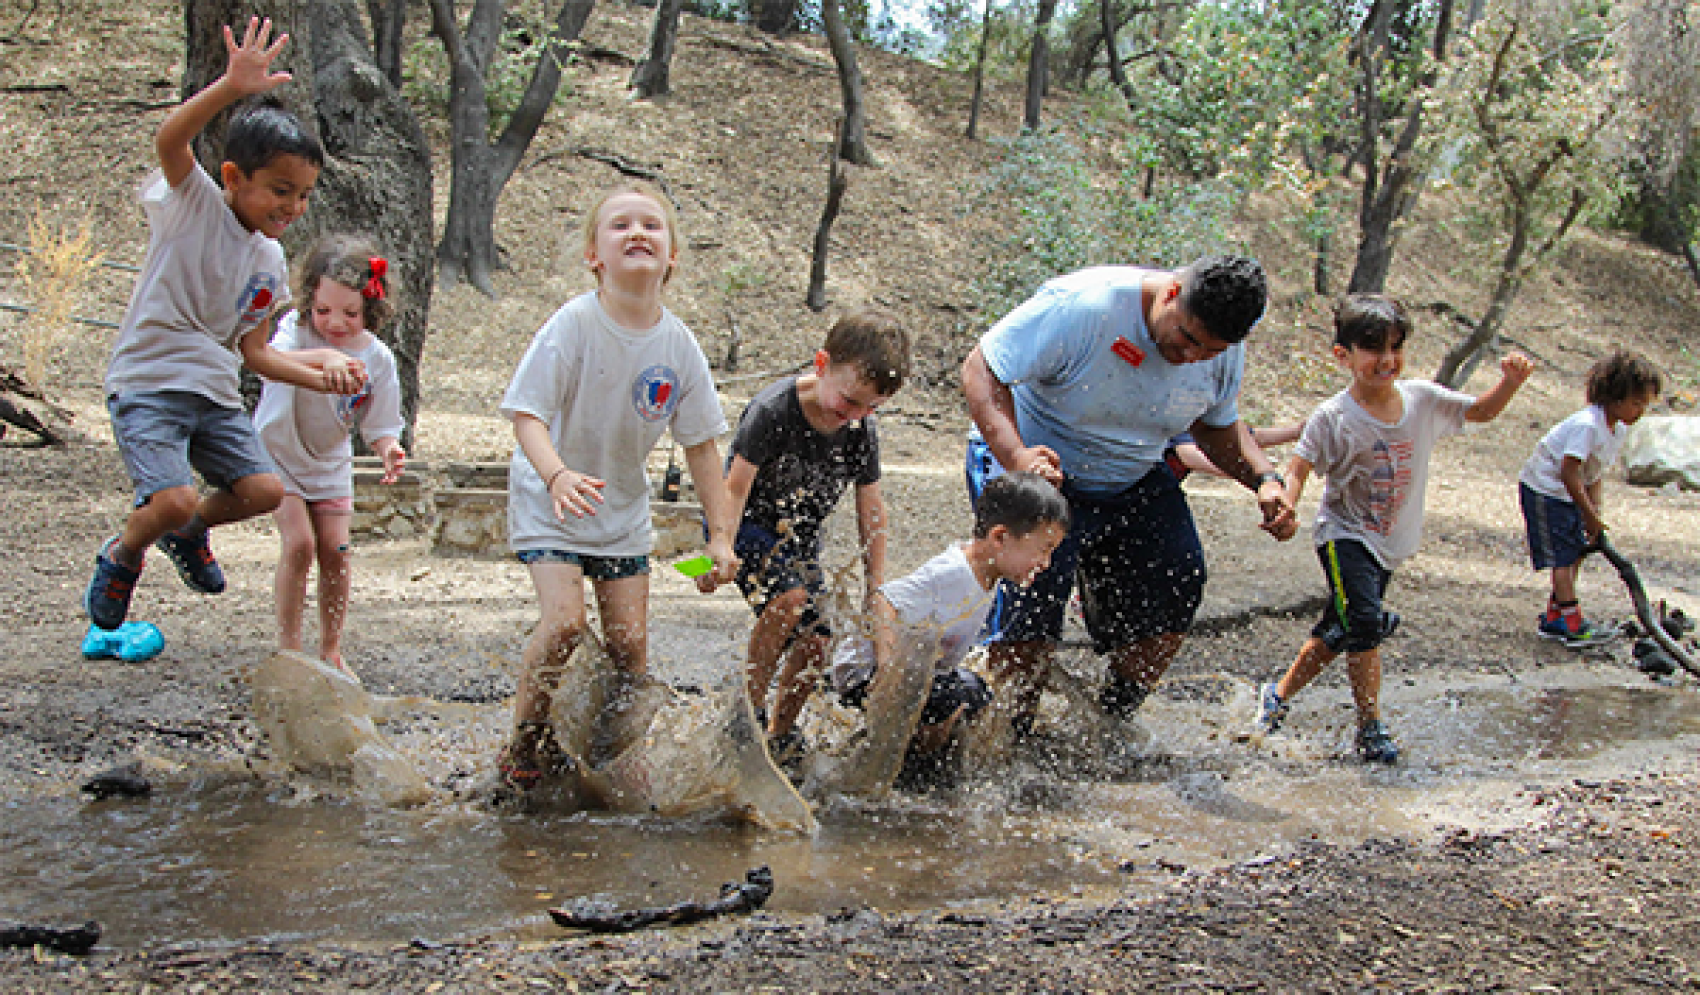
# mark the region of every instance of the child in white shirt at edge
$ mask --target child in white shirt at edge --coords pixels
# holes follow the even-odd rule
[[[1500,381],[1478,398],[1422,380],[1399,380],[1412,323],[1403,305],[1382,295],[1356,294],[1348,296],[1336,310],[1334,356],[1352,377],[1352,385],[1320,406],[1307,421],[1286,473],[1287,500],[1295,506],[1313,469],[1326,480],[1313,536],[1331,593],[1330,603],[1280,682],[1262,686],[1253,735],[1275,732],[1287,713],[1289,701],[1341,653],[1348,654],[1348,674],[1358,715],[1357,751],[1365,762],[1395,763],[1400,752],[1381,719],[1381,642],[1397,624],[1397,615],[1383,610],[1383,598],[1393,570],[1416,550],[1420,542],[1429,460],[1440,438],[1461,431],[1465,422],[1482,423],[1497,417],[1533,371],[1533,361],[1519,352],[1502,357]]]
[[[896,693],[903,667],[929,667],[933,674],[930,692],[918,711],[904,719],[914,731],[911,753],[930,754],[948,745],[959,722],[974,719],[994,698],[982,678],[960,665],[977,642],[1000,580],[1023,585],[1048,566],[1051,554],[1069,531],[1068,504],[1055,487],[1035,472],[1001,474],[988,481],[976,504],[972,539],[947,549],[910,574],[882,585],[871,600],[871,636],[851,635],[840,642],[833,659],[832,681],[842,703],[870,711],[903,706]],[[906,657],[899,654],[899,629],[921,637],[930,652]]]
[[[270,69],[289,36],[270,42],[271,21],[253,17],[239,44],[228,26],[224,30],[228,66],[217,80],[169,112],[154,139],[159,168],[144,180],[139,194],[151,227],[149,248],[115,344],[104,384],[115,437],[134,485],[135,501],[121,532],[103,543],[82,602],[95,627],[113,631],[124,622],[149,546],[159,546],[191,590],[221,594],[227,583],[208,541],[209,529],[263,515],[278,507],[284,489],[261,450],[238,389],[242,364],[262,376],[329,393],[355,394],[365,381],[359,362],[335,350],[284,355],[269,345],[277,310],[288,303],[287,268],[279,237],[303,214],[324,162],[323,148],[289,111],[268,100],[249,100],[290,81],[290,73]],[[218,114],[241,101],[226,128],[219,188],[197,161],[190,143]],[[197,471],[213,489],[203,497],[194,480]]]
[[[509,476],[509,543],[528,570],[538,595],[541,619],[525,646],[515,702],[514,734],[498,762],[504,784],[523,795],[538,784],[554,749],[549,724],[550,704],[564,666],[586,631],[585,579],[594,587],[606,651],[629,679],[641,678],[647,670],[647,617],[651,539],[646,458],[664,429],[683,447],[708,528],[707,548],[718,580],[729,583],[735,575],[734,527],[715,437],[728,430],[706,359],[689,329],[661,303],[661,293],[677,262],[678,228],[672,202],[647,182],[617,185],[598,199],[583,222],[583,254],[599,286],[569,301],[539,330],[516,372],[500,408],[513,421],[517,443]]]
[[[398,440],[404,428],[396,361],[389,347],[372,333],[391,320],[395,308],[388,298],[387,263],[367,240],[342,236],[322,239],[310,253],[298,276],[297,299],[304,303],[280,320],[271,344],[279,350],[336,349],[360,361],[367,373],[366,387],[358,394],[343,396],[320,394],[268,380],[254,415],[255,428],[284,485],[285,495],[274,515],[282,545],[274,584],[280,648],[299,651],[303,648],[303,619],[309,569],[318,561],[319,658],[349,673],[341,648],[351,586],[349,545],[353,505],[351,432],[357,429],[383,463],[382,483],[395,483],[404,468],[406,455]]]
[[[1647,359],[1622,349],[1591,366],[1585,383],[1588,406],[1566,418],[1544,436],[1520,472],[1519,491],[1532,563],[1536,570],[1551,569],[1551,594],[1538,626],[1539,635],[1577,645],[1602,636],[1581,614],[1576,584],[1582,558],[1606,528],[1601,512],[1603,472],[1616,460],[1629,427],[1638,421],[1661,392],[1662,375]]]

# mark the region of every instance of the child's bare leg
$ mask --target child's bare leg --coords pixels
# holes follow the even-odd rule
[[[1339,655],[1329,649],[1320,638],[1312,636],[1302,645],[1294,661],[1276,686],[1276,694],[1284,701],[1288,701],[1317,678],[1325,667]]]
[[[273,473],[258,473],[239,478],[229,490],[221,489],[210,492],[202,498],[194,514],[201,524],[209,528],[246,520],[272,512],[280,505],[285,493],[281,480]]]
[[[801,586],[786,591],[772,598],[762,610],[752,628],[747,650],[746,677],[747,693],[753,708],[760,712],[765,711],[767,692],[786,647],[808,602],[808,592]]]
[[[603,630],[605,648],[616,666],[630,678],[641,678],[647,674],[647,626],[649,591],[649,577],[646,573],[614,580],[594,582],[594,588]]]
[[[186,524],[194,514],[200,499],[198,491],[192,486],[166,488],[150,496],[146,503],[131,510],[114,551],[123,565],[133,568],[139,567],[147,550],[163,535]]]
[[[340,509],[315,509],[310,512],[316,541],[320,627],[320,659],[344,670],[348,670],[340,652],[351,589],[349,544],[352,512]]]
[[[1562,567],[1555,567],[1552,571],[1552,591],[1554,600],[1559,604],[1568,604],[1578,602],[1576,586],[1580,563]]]
[[[1347,667],[1360,726],[1370,721],[1380,719],[1380,696],[1382,680],[1382,668],[1379,648],[1373,648],[1364,652],[1348,654]]]
[[[516,688],[515,707],[515,739],[510,749],[512,760],[521,765],[536,764],[536,749],[548,720],[552,695],[557,688],[562,670],[585,632],[586,622],[582,569],[577,565],[559,562],[542,562],[527,565],[538,596],[541,619],[522,651],[522,672]]]
[[[767,730],[769,736],[779,736],[791,731],[826,665],[827,638],[812,633],[795,638],[778,677],[778,684]]]
[[[987,649],[987,662],[999,701],[1004,702],[1017,726],[1030,725],[1036,714],[1055,645],[1041,640],[994,642]]]
[[[314,526],[305,502],[298,496],[289,495],[284,498],[274,514],[280,537],[280,554],[274,581],[274,599],[280,649],[301,651],[303,647],[303,619],[308,575],[313,561]]]

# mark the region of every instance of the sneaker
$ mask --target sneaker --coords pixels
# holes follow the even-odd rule
[[[1580,629],[1573,633],[1568,633],[1563,640],[1566,646],[1573,648],[1604,644],[1616,639],[1620,631],[1612,625],[1602,625],[1585,621]]]
[[[210,550],[207,533],[203,532],[195,539],[175,531],[167,533],[157,541],[156,546],[169,557],[176,567],[185,584],[193,590],[206,594],[219,594],[225,590],[226,584],[223,572]]]
[[[1401,616],[1397,612],[1389,611],[1383,611],[1381,619],[1381,637],[1385,639],[1390,637],[1397,631],[1402,620]]]
[[[128,568],[111,558],[110,552],[119,540],[115,535],[105,543],[97,554],[95,571],[84,597],[84,607],[93,625],[104,630],[115,630],[123,623],[127,615],[135,583],[139,579],[140,570]]]
[[[1122,719],[1130,718],[1142,705],[1150,693],[1150,689],[1139,683],[1111,672],[1107,677],[1099,697],[1099,703],[1105,712],[1112,717]]]
[[[1260,687],[1258,704],[1252,730],[1258,735],[1268,735],[1276,732],[1289,712],[1289,706],[1277,693],[1275,683],[1265,683]]]
[[[1361,759],[1368,763],[1395,764],[1399,757],[1399,749],[1381,721],[1372,720],[1360,726],[1356,739],[1356,746]]]
[[[1558,641],[1566,641],[1572,636],[1568,626],[1562,617],[1553,619],[1542,619],[1538,625],[1538,632],[1541,638]]]

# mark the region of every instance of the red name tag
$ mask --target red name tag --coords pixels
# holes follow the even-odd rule
[[[1124,337],[1118,337],[1112,345],[1112,351],[1119,357],[1134,367],[1139,367],[1146,357],[1145,352]]]

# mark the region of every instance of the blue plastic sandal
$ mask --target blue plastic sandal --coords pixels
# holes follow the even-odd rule
[[[165,646],[162,632],[151,622],[132,621],[123,623],[115,629],[107,630],[91,625],[82,643],[81,652],[86,659],[116,658],[129,662],[142,662],[158,656]]]

